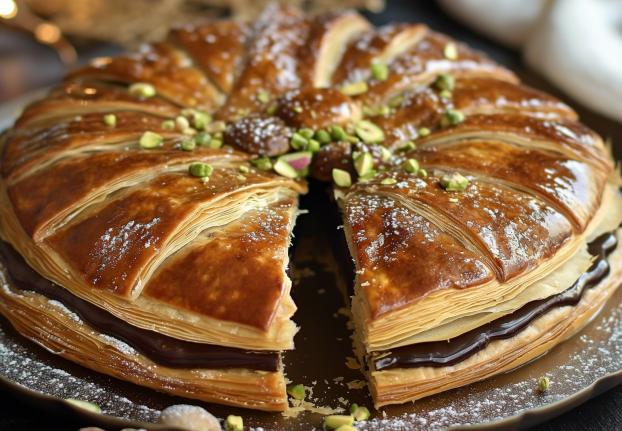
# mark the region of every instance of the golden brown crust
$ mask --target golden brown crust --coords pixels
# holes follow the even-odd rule
[[[289,7],[269,6],[254,24],[220,21],[176,28],[166,42],[148,45],[133,55],[100,59],[74,73],[45,99],[32,104],[1,139],[0,232],[39,273],[84,299],[135,325],[185,340],[261,350],[292,349],[296,326],[290,319],[295,310],[286,273],[288,247],[299,194],[306,191],[305,184],[288,170],[264,171],[248,162],[253,155],[234,151],[227,143],[257,155],[279,156],[289,149],[292,132],[307,127],[306,146],[324,129],[323,145],[310,168],[319,178],[330,179],[333,166],[345,169],[357,180],[353,157],[360,152],[370,152],[377,175],[338,193],[345,215],[345,230],[357,268],[353,313],[363,351],[382,350],[478,314],[501,314],[534,292],[528,289],[578,256],[602,214],[613,162],[601,138],[579,122],[574,111],[555,98],[521,85],[517,77],[486,57],[422,25],[398,24],[374,29],[357,13],[343,12],[311,17]],[[272,145],[250,126],[245,137],[255,145],[230,144],[223,122],[188,126],[199,114],[227,122],[244,118],[269,118],[283,134]],[[168,370],[117,370],[113,353],[98,357],[103,365],[86,359],[87,350],[74,349],[69,358],[96,369],[136,382],[148,374],[147,386],[163,388]],[[173,391],[225,403],[226,385],[222,380],[198,389],[182,372],[173,373]],[[285,408],[282,373],[268,377],[249,376],[253,383],[270,387],[269,401],[254,399],[248,406],[270,410]],[[352,125],[365,118],[384,130],[383,148],[368,140]],[[454,193],[443,189],[440,177],[458,170],[471,181],[465,191]],[[207,180],[188,174],[192,162],[208,162],[214,170]],[[139,141],[146,130],[161,136],[161,145],[146,149]],[[409,158],[417,159],[429,174],[406,172],[401,164]],[[144,96],[130,90],[133,83],[152,84],[155,94]],[[443,74],[452,74],[456,84],[444,92],[435,81]],[[24,319],[4,308],[20,330],[35,339]],[[181,146],[191,135],[209,133],[195,149]],[[243,405],[244,389],[236,386],[230,402]],[[456,121],[447,121],[450,111],[460,112]],[[380,394],[384,383],[372,376]],[[349,136],[331,128],[341,124]],[[69,329],[51,324],[51,332]],[[103,116],[115,115],[112,127]],[[417,145],[401,150],[410,139]]]

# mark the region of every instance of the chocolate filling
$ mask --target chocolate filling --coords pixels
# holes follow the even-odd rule
[[[371,364],[375,370],[381,370],[397,368],[411,368],[424,366],[439,367],[449,366],[464,360],[470,356],[483,349],[493,340],[510,338],[525,328],[534,320],[553,308],[562,306],[575,305],[579,302],[585,290],[596,285],[609,274],[610,267],[606,257],[617,247],[617,239],[614,231],[600,236],[588,244],[588,252],[597,258],[589,269],[568,289],[556,295],[540,300],[530,302],[518,310],[447,341],[440,341],[420,343],[401,347],[385,352],[378,352],[382,357],[375,359],[371,356]]]
[[[21,257],[8,243],[0,241],[0,257],[7,268],[12,286],[22,290],[33,291],[46,297],[58,301],[75,313],[85,322],[97,331],[123,341],[157,364],[173,368],[209,368],[213,369],[232,368],[241,368],[265,371],[277,371],[280,363],[279,354],[274,352],[248,351],[241,349],[180,340],[152,331],[133,326],[102,309],[74,295],[65,289],[45,279],[28,266]]]

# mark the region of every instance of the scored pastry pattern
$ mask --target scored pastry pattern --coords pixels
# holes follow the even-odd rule
[[[182,340],[248,350],[275,352],[293,348],[295,309],[286,272],[290,237],[297,211],[297,197],[307,191],[305,176],[333,182],[357,276],[353,309],[360,360],[413,342],[436,328],[487,310],[503,298],[513,298],[572,258],[595,230],[614,165],[601,137],[580,123],[575,112],[561,101],[521,84],[514,74],[475,51],[420,24],[393,24],[375,29],[356,12],[340,12],[311,17],[291,8],[271,6],[255,22],[213,21],[175,28],[166,41],[147,45],[131,55],[99,59],[71,74],[45,98],[30,105],[2,138],[2,235],[38,273],[132,325]],[[220,397],[217,390],[177,385],[170,391],[208,400],[278,411],[287,405],[281,368],[266,402],[258,390],[248,399],[236,389]],[[95,368],[137,382],[131,371],[107,370],[100,365]],[[476,308],[468,292],[488,292]],[[149,384],[162,390],[165,383]]]

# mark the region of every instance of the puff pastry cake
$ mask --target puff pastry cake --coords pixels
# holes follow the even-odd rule
[[[364,367],[376,406],[405,402],[474,382],[526,363],[578,331],[592,318],[617,287],[621,269],[616,230],[622,218],[618,174],[602,138],[579,122],[574,111],[557,99],[522,85],[514,74],[467,47],[420,24],[394,24],[375,29],[354,11],[308,16],[292,8],[271,6],[254,22],[211,21],[174,28],[167,39],[125,56],[99,59],[67,76],[47,97],[28,106],[12,128],[1,136],[0,231],[2,260],[9,283],[0,292],[0,310],[22,334],[51,351],[94,370],[161,391],[207,401],[270,411],[286,410],[288,404],[280,352],[294,348],[294,311],[287,271],[290,239],[306,177],[332,183],[355,273],[350,297],[354,324],[354,349]]]

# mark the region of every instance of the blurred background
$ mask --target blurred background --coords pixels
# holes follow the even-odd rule
[[[584,122],[613,143],[615,152],[620,152],[617,143],[622,141],[622,0],[287,0],[310,11],[325,11],[337,8],[356,7],[363,11],[372,22],[379,25],[394,21],[424,22],[434,29],[448,34],[486,53],[500,63],[517,72],[526,83],[552,93],[576,107]],[[9,112],[6,108],[20,105],[25,97],[59,82],[66,71],[99,56],[113,55],[164,36],[171,25],[211,17],[233,16],[248,20],[257,14],[269,0],[0,0],[0,112]],[[622,429],[622,389],[617,387],[553,421],[536,428],[540,430],[599,430]],[[14,401],[8,393],[0,391],[0,429],[74,429],[79,425],[70,418],[57,418],[51,422],[43,414],[35,414],[27,402]]]

